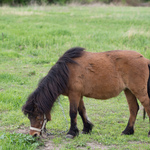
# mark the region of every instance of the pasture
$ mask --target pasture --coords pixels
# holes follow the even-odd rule
[[[0,7],[0,150],[17,149],[17,150],[48,149],[74,150],[75,149],[109,149],[113,150],[118,149],[125,150],[129,149],[131,150],[140,149],[138,150],[150,149],[150,139],[147,135],[150,128],[148,116],[143,122],[143,108],[139,102],[140,108],[135,125],[135,134],[129,136],[125,135],[121,136],[121,132],[125,129],[129,116],[128,105],[123,91],[119,96],[106,101],[102,101],[89,98],[84,98],[87,114],[94,126],[92,133],[85,135],[81,135],[82,125],[82,121],[78,114],[78,128],[81,130],[79,136],[71,140],[65,138],[67,132],[62,132],[70,125],[69,110],[69,105],[68,98],[64,96],[59,97],[62,108],[57,101],[52,111],[52,121],[47,123],[48,132],[54,133],[52,135],[37,140],[28,135],[30,123],[27,117],[23,115],[21,108],[30,93],[36,88],[39,81],[50,69],[64,52],[72,47],[79,46],[86,48],[87,51],[96,52],[101,52],[111,50],[133,50],[143,54],[146,58],[150,59],[150,9],[139,7],[126,7],[102,6],[98,5],[76,6],[78,5],[58,6],[39,6],[17,7]]]

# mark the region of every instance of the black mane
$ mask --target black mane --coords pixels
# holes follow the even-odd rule
[[[72,48],[65,52],[63,56],[59,58],[59,59],[56,63],[50,70],[46,76],[41,80],[37,88],[28,98],[28,99],[22,109],[22,110],[26,116],[27,115],[34,112],[35,108],[37,109],[39,113],[48,113],[51,109],[54,103],[59,95],[64,93],[67,88],[69,77],[69,70],[67,65],[68,63],[77,64],[72,58],[76,58],[81,56],[83,52],[84,48],[78,47],[74,47],[76,48]]]

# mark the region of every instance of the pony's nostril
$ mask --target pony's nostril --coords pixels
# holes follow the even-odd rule
[[[33,136],[34,138],[38,136],[38,134],[36,132]]]

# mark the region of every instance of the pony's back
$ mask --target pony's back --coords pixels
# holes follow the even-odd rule
[[[134,51],[116,50],[114,51],[102,52],[98,53],[84,52],[82,56],[74,59],[79,65],[69,65],[70,74],[69,83],[69,88],[81,93],[81,95],[83,95],[89,97],[93,97],[97,99],[106,99],[117,96],[120,92],[127,88],[134,89],[135,87],[133,86],[140,86],[146,85],[149,76],[148,67],[149,60],[145,58],[140,54]]]

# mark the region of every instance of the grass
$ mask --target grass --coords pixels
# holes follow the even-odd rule
[[[44,149],[40,141],[32,139],[29,135],[17,133],[20,128],[28,128],[30,125],[29,120],[25,117],[21,111],[21,107],[25,102],[28,96],[36,87],[39,81],[49,70],[63,53],[70,48],[76,46],[86,47],[87,51],[99,52],[118,49],[130,50],[134,50],[143,54],[146,58],[150,59],[150,9],[139,7],[135,8],[131,7],[93,6],[73,6],[53,6],[5,7],[1,7],[0,10],[0,146],[0,150],[14,149]],[[142,108],[140,109],[135,126],[135,134],[131,136],[121,136],[121,132],[125,129],[128,119],[129,114],[128,107],[124,94],[122,92],[118,97],[107,101],[98,101],[93,99],[85,98],[85,105],[87,109],[87,113],[90,119],[94,124],[93,132],[89,135],[80,135],[73,140],[65,139],[65,133],[60,134],[60,132],[66,130],[66,125],[70,126],[69,109],[69,104],[67,98],[62,96],[60,101],[63,107],[68,124],[66,124],[62,111],[57,101],[52,112],[52,121],[46,125],[50,132],[54,133],[53,138],[51,136],[43,140],[43,143],[50,142],[54,148],[58,148],[63,150],[68,149],[109,149],[113,150],[117,149],[126,150],[128,149],[133,150],[138,149],[140,150],[149,149],[150,140],[147,136],[149,129],[148,118],[143,123],[142,116]],[[82,122],[80,117],[78,115],[78,126],[81,132],[82,128]]]
[[[26,146],[28,150],[29,148],[30,150],[35,149],[37,146],[41,145],[37,142],[37,140],[28,135],[17,133],[5,133],[1,135],[0,139],[3,140],[3,144],[1,141],[1,145],[0,148],[3,149],[3,148],[6,149],[16,149],[17,146],[17,150],[20,150],[25,149]],[[5,147],[2,146],[5,145]]]

